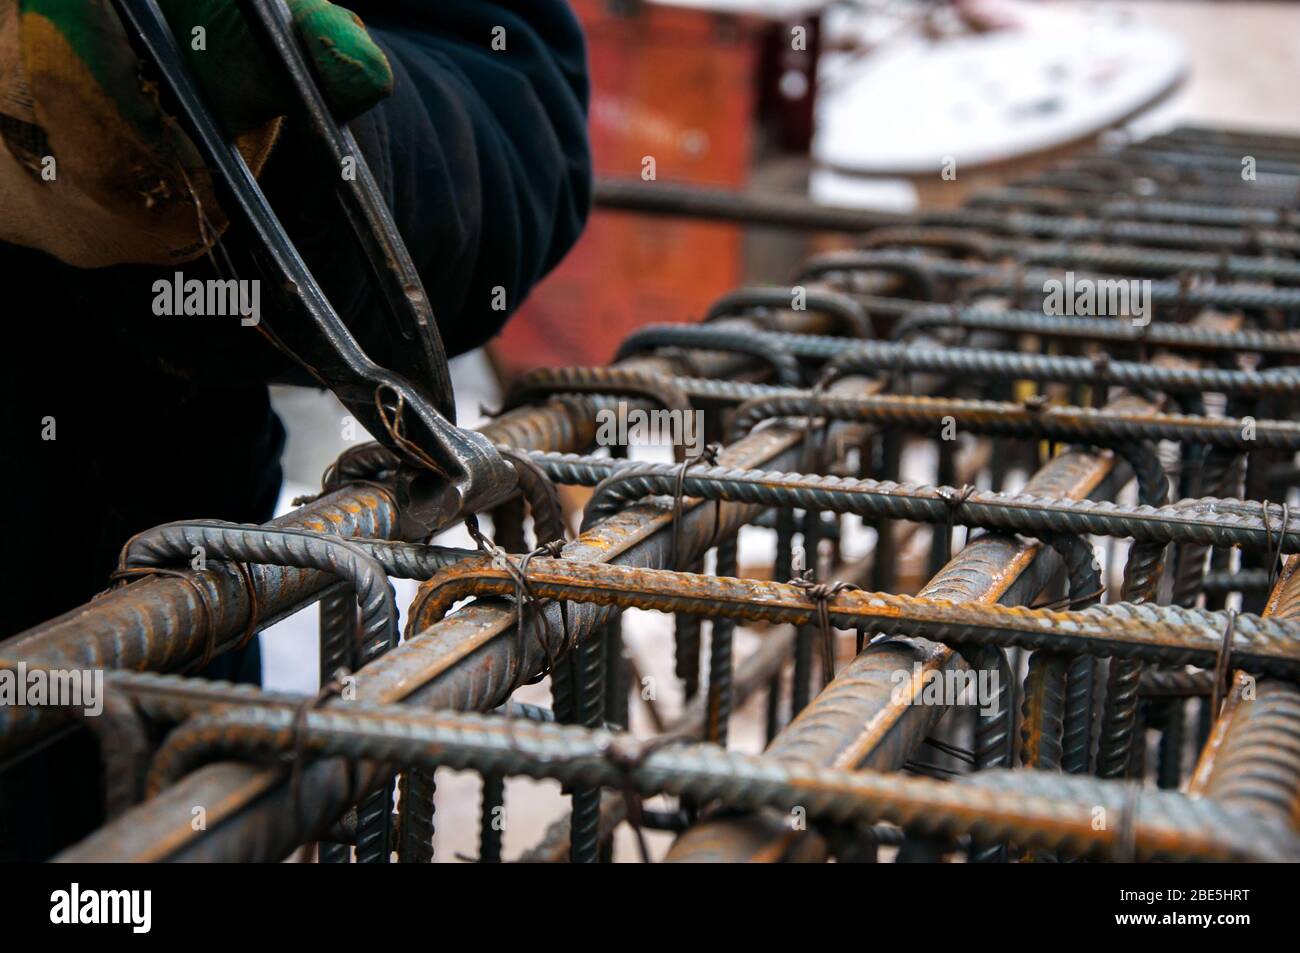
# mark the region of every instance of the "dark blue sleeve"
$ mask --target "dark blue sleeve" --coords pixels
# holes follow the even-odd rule
[[[350,4],[388,55],[396,78],[392,96],[351,124],[385,192],[435,308],[448,352],[454,355],[485,343],[575,242],[590,210],[591,161],[586,128],[588,89],[585,43],[576,19],[564,0],[358,0]]]
[[[579,25],[564,0],[353,0],[353,6],[389,56],[396,78],[392,95],[350,123],[415,260],[451,356],[478,347],[494,335],[529,292],[576,241],[589,213],[592,165],[586,129],[588,94],[585,45]],[[77,352],[86,368],[112,368],[115,379],[170,380],[197,387],[259,384],[271,378],[313,382],[259,335],[225,319],[153,317],[143,290],[175,270],[132,265],[82,272],[32,250],[2,247],[0,265],[27,279],[14,284],[13,313],[21,313],[29,292],[34,310],[63,314],[80,329],[59,339],[59,353]],[[260,181],[325,293],[375,361],[400,373],[417,373],[407,345],[392,331],[368,268],[334,194],[339,174],[287,124]],[[54,327],[20,322],[13,327],[41,348]],[[187,276],[208,277],[206,258],[185,265]],[[236,276],[256,275],[248,264],[237,258]],[[8,352],[20,358],[26,352],[19,338]],[[493,49],[493,37],[504,37],[505,50]]]

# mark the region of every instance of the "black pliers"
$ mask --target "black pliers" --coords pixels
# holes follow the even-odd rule
[[[263,322],[272,339],[334,393],[351,413],[402,460],[395,481],[404,537],[422,538],[462,517],[500,502],[516,488],[516,472],[480,433],[458,428],[446,355],[432,310],[414,265],[353,135],[335,121],[297,38],[284,0],[239,0],[245,17],[287,74],[299,108],[293,116],[340,173],[336,193],[382,292],[395,329],[414,350],[420,378],[408,379],[371,361],[330,303],[276,215],[235,144],[208,107],[156,0],[114,0],[123,23],[164,80],[187,130],[209,166],[227,216],[245,227],[254,256],[271,282],[277,307]]]

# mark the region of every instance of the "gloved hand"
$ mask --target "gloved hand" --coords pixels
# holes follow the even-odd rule
[[[110,0],[0,0],[0,240],[42,249],[77,267],[182,263],[201,256],[224,227],[207,172],[192,142],[159,107],[156,87],[146,79]],[[159,0],[214,110],[237,138],[241,153],[258,174],[273,146],[290,93],[275,64],[267,61],[234,0]],[[325,0],[288,0],[293,18],[338,118],[343,121],[367,110],[391,91],[393,79],[387,59],[354,14]]]

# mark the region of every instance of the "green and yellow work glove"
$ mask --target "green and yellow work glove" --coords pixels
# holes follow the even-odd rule
[[[0,240],[44,250],[77,267],[183,263],[201,256],[224,227],[207,171],[190,139],[159,109],[157,87],[146,79],[110,0],[0,0]],[[232,132],[255,174],[265,165],[292,93],[276,64],[268,62],[234,0],[160,0],[160,4],[216,113]],[[367,110],[391,91],[393,79],[387,59],[354,14],[325,0],[288,0],[294,21],[339,120],[347,120]]]

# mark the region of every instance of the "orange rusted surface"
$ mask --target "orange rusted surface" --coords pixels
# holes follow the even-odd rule
[[[1227,695],[1187,786],[1188,795],[1213,798],[1247,806],[1255,812],[1279,814],[1293,829],[1300,830],[1300,737],[1295,730],[1300,721],[1300,691],[1292,684],[1271,680],[1259,680],[1243,671],[1235,671]],[[1300,617],[1300,555],[1287,558],[1266,604],[1264,615],[1290,619]]]

